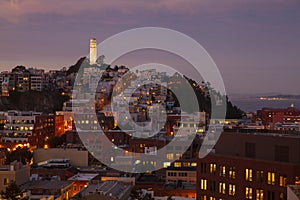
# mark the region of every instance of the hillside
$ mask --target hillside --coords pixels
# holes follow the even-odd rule
[[[1,97],[0,100],[0,110],[4,111],[9,110],[33,111],[35,111],[47,113],[54,113],[58,110],[62,110],[63,104],[64,102],[68,100],[68,97],[64,96],[63,97],[59,91],[53,91],[49,92],[45,91],[41,92],[35,91],[29,91],[24,93],[18,92],[11,92],[9,97]]]

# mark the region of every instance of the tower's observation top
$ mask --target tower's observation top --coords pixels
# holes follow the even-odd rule
[[[91,38],[90,41],[90,63],[91,65],[96,64],[97,58],[97,43],[96,38]]]

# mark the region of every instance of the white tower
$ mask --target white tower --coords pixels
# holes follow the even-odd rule
[[[96,38],[91,38],[90,41],[90,65],[92,65],[96,64],[97,56],[97,45]]]

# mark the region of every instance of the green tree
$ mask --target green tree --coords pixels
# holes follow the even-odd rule
[[[22,192],[20,188],[15,182],[12,182],[7,186],[5,191],[1,191],[1,197],[2,199],[11,200],[15,200],[22,199]]]
[[[33,156],[32,152],[30,151],[28,147],[22,147],[24,148],[18,147],[16,150],[9,152],[6,154],[6,158],[5,162],[6,164],[10,164],[12,162],[16,160],[21,162],[22,164],[26,165],[31,163],[31,160]]]
[[[63,144],[65,141],[64,137],[56,136],[52,136],[54,137],[50,137],[47,142],[47,143],[50,149],[51,148],[55,148]]]

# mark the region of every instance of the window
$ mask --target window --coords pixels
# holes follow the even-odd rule
[[[200,182],[200,189],[202,190],[206,190],[207,188],[207,180],[205,179],[201,179]]]
[[[264,198],[263,197],[263,193],[264,193],[262,189],[257,189],[256,192],[256,200],[263,200]]]
[[[181,159],[182,154],[176,154],[176,159],[178,159],[176,160]]]
[[[190,167],[191,163],[189,162],[183,162],[183,167]]]
[[[252,181],[252,169],[246,169],[245,172],[245,180],[248,181]]]
[[[287,183],[287,178],[284,176],[280,176],[279,179],[279,185],[283,187],[286,187]]]
[[[254,143],[246,143],[245,146],[245,156],[249,158],[255,158],[256,154],[255,145]]]
[[[279,199],[282,200],[286,199],[284,193],[281,192],[279,196]]]
[[[174,165],[174,167],[181,167],[181,162],[175,162]]]
[[[221,182],[219,184],[219,193],[224,194],[226,194],[226,184]]]
[[[226,167],[222,165],[220,165],[220,171],[219,175],[223,177],[227,176],[226,175]]]
[[[173,153],[168,153],[167,156],[168,161],[169,160],[173,160],[174,158],[174,157]]]
[[[229,184],[229,195],[234,196],[235,194],[235,185],[233,184]]]
[[[207,199],[206,195],[202,195],[200,198],[200,200],[207,200]]]
[[[267,199],[270,200],[274,200],[275,199],[275,195],[273,191],[268,191],[268,195]]]
[[[206,163],[201,163],[201,173],[206,173]]]
[[[275,185],[275,173],[271,172],[268,172],[268,184],[271,185]]]
[[[216,164],[210,164],[210,173],[215,174],[216,172]]]
[[[229,177],[233,179],[235,179],[235,167],[230,167],[229,170]]]
[[[256,182],[261,182],[259,183],[263,182],[263,171],[257,171],[256,174]]]
[[[3,180],[3,184],[6,185],[10,184],[9,183],[9,179],[8,178],[4,178]]]
[[[250,187],[246,187],[245,195],[246,199],[252,199],[252,188]]]
[[[185,172],[180,172],[177,174],[181,177],[187,177],[187,173]]]
[[[216,190],[216,183],[213,179],[211,182],[210,180],[210,191],[211,191],[215,192]]]
[[[168,176],[174,176],[172,177],[177,176],[177,173],[175,172],[168,172]]]

